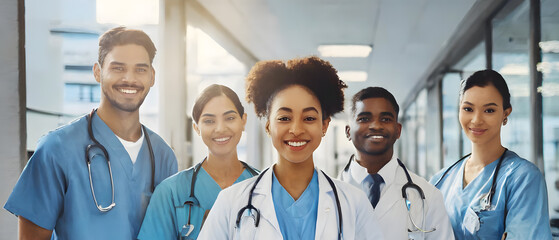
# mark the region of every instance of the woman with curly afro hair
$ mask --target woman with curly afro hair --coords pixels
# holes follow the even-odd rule
[[[364,193],[348,184],[331,178],[314,166],[313,153],[317,148],[326,132],[332,115],[343,110],[344,94],[343,89],[348,86],[340,80],[331,64],[316,57],[308,57],[286,61],[259,61],[251,70],[247,78],[247,101],[253,103],[257,115],[266,120],[265,128],[277,152],[277,162],[262,172],[260,176],[239,183],[221,192],[203,228],[199,239],[382,239],[382,235],[372,207]]]

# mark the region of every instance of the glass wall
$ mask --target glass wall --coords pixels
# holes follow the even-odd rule
[[[427,102],[427,90],[423,89],[417,97],[416,102],[416,110],[417,108],[416,117],[416,137],[415,141],[417,145],[417,151],[416,160],[417,164],[415,167],[415,171],[418,175],[425,176],[426,174],[426,169],[427,161],[426,163],[427,151],[426,144],[433,144],[433,142],[427,143],[426,128]]]
[[[508,124],[502,128],[501,133],[502,145],[514,151],[520,156],[526,158],[530,158],[531,154],[531,149],[530,138],[531,134],[530,115],[530,96],[529,91],[530,87],[529,64],[529,1],[524,1],[510,13],[499,14],[492,20],[493,34],[492,44],[493,46],[493,69],[501,73],[507,82],[511,95],[511,102],[513,111],[509,117]]]
[[[543,100],[543,143],[545,174],[548,189],[550,208],[550,218],[559,219],[559,107],[557,104],[559,101],[559,4],[553,0],[545,0],[541,2],[541,39],[540,46],[542,50],[542,62],[538,68],[542,72],[543,78],[542,94]]]
[[[449,166],[459,159],[462,154],[460,146],[462,134],[462,130],[459,123],[458,118],[459,96],[460,83],[461,79],[461,74],[457,73],[447,73],[442,80],[442,92],[443,130],[443,140],[442,144],[443,158],[443,162],[444,166]]]
[[[440,107],[441,103],[440,84],[436,84],[429,88],[426,93],[427,97],[427,109],[425,115],[425,125],[426,129],[425,140],[426,155],[425,172],[425,177],[430,178],[442,168],[441,150],[442,144],[440,144],[442,140],[441,125],[442,125]]]
[[[404,111],[403,115],[402,124],[403,124],[402,129],[400,140],[402,144],[401,152],[399,156],[404,163],[406,164],[407,168],[414,172],[417,172],[417,123],[417,109],[415,101]]]

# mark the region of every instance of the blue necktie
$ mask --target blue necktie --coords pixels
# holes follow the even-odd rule
[[[362,184],[362,188],[367,194],[369,200],[374,208],[376,208],[376,206],[380,198],[380,185],[385,182],[384,181],[382,177],[377,173],[378,174],[370,174],[363,180]]]

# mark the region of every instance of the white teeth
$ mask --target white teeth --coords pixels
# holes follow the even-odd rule
[[[120,89],[120,92],[128,94],[133,94],[137,93],[137,90],[133,89]]]
[[[295,147],[299,147],[307,144],[307,142],[288,142],[287,141],[288,145]]]
[[[230,137],[225,137],[221,138],[215,138],[214,140],[218,142],[222,142],[226,141],[230,139]]]
[[[385,137],[381,136],[372,136],[372,138],[377,139],[381,139]]]

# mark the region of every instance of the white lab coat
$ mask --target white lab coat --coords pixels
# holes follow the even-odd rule
[[[240,228],[236,228],[236,220],[239,210],[247,205],[250,191],[257,177],[246,180],[221,191],[209,215],[205,222],[198,239],[264,239],[268,240],[283,239],[277,219],[271,193],[272,179],[272,167],[264,175],[256,187],[253,194],[252,203],[260,212],[260,223],[256,229],[253,216],[249,216],[246,210],[241,220]],[[343,227],[343,239],[384,239],[378,221],[374,216],[373,209],[364,193],[360,190],[346,183],[332,179],[336,186],[342,211]],[[315,239],[338,239],[338,215],[333,190],[322,172],[316,168],[318,174],[319,196]]]
[[[434,232],[422,234],[421,232],[416,232],[408,233],[408,229],[415,229],[409,219],[408,213],[404,199],[402,195],[402,188],[408,181],[403,168],[398,165],[397,158],[393,157],[378,173],[382,176],[385,181],[384,187],[382,187],[380,199],[374,211],[375,214],[382,227],[384,235],[386,239],[454,239],[452,226],[445,208],[443,197],[440,191],[421,177],[408,170],[413,182],[421,188],[425,195],[425,221],[422,227],[423,214],[422,207],[422,201],[418,192],[409,188],[407,191],[408,199],[411,203],[411,215],[417,225],[425,230],[437,229]],[[339,179],[355,186],[361,188],[361,182],[368,174],[366,169],[358,164],[355,160],[351,160],[349,167],[340,173]]]

